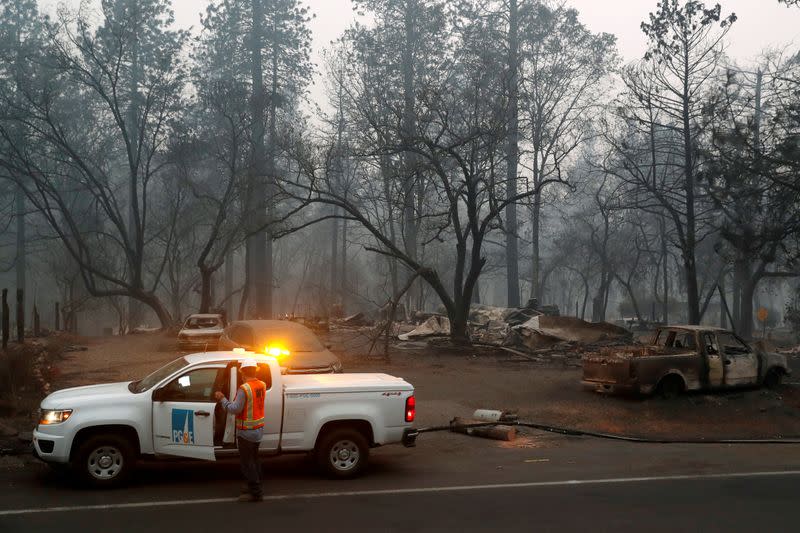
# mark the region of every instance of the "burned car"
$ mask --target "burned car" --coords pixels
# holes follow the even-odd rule
[[[217,349],[220,337],[224,331],[225,323],[223,316],[220,314],[193,314],[188,316],[183,326],[178,335],[178,348],[181,350],[201,350],[205,351]]]
[[[685,391],[719,389],[750,386],[776,387],[791,372],[785,356],[752,347],[732,332],[719,328],[700,326],[672,326],[658,328],[648,346],[607,347],[599,352],[585,355],[583,359],[583,384],[599,392],[629,392],[645,394],[655,393],[668,397],[675,396]]]

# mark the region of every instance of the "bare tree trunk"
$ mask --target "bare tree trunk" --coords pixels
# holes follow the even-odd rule
[[[170,292],[171,299],[172,313],[176,320],[180,320],[183,315],[181,305],[181,299],[180,288],[178,287]]]
[[[342,311],[345,316],[347,315],[347,302],[346,300],[349,293],[347,286],[347,219],[342,219],[342,232],[341,255],[341,278],[340,285],[341,289],[340,303],[342,307]]]
[[[338,267],[339,263],[338,256],[338,221],[336,217],[339,213],[338,207],[333,206],[333,217],[331,221],[330,235],[331,241],[330,276],[330,286],[328,307],[328,313],[332,310],[334,305],[338,303],[339,284],[338,275]]]
[[[18,289],[26,290],[26,244],[25,221],[25,197],[24,192],[20,186],[17,186],[15,194],[16,228],[16,260],[15,264],[16,278],[16,285]]]
[[[720,303],[719,307],[720,319],[720,327],[727,330],[727,318],[725,310],[725,304],[723,300],[725,292],[725,277],[727,276],[722,276],[718,284],[718,288],[720,295]]]
[[[689,70],[688,50],[685,54],[683,105],[682,113],[684,145],[684,170],[685,178],[684,187],[686,198],[686,228],[685,245],[682,251],[684,269],[686,280],[688,315],[688,323],[694,325],[699,324],[700,319],[699,300],[699,295],[695,255],[696,251],[695,186],[693,168],[693,141],[691,131],[690,105]]]
[[[535,193],[531,221],[532,226],[531,235],[532,244],[531,279],[531,298],[541,299],[542,286],[540,283],[541,262],[540,257],[540,228],[541,206],[541,197],[540,193]]]
[[[251,99],[252,129],[252,161],[250,177],[250,187],[251,193],[248,217],[248,236],[247,240],[248,256],[247,264],[248,296],[252,292],[254,297],[253,314],[255,318],[266,318],[265,311],[266,285],[271,286],[271,272],[265,272],[267,255],[266,214],[267,189],[266,185],[265,137],[265,129],[264,118],[266,106],[264,88],[262,59],[263,37],[263,13],[262,0],[251,0],[252,23],[250,39],[251,45],[251,69],[253,93]]]
[[[456,304],[455,312],[449,317],[451,330],[450,333],[450,338],[453,342],[466,344],[470,342],[468,326],[468,319],[471,302],[470,300],[465,301],[462,297]]]
[[[25,334],[25,313],[24,309],[25,295],[23,289],[17,287],[16,294],[16,320],[17,338],[17,342],[22,343],[24,342]]]
[[[751,262],[747,260],[743,260],[736,263],[738,267],[739,287],[740,295],[739,299],[738,320],[736,324],[736,332],[743,337],[748,339],[752,337],[754,322],[754,297],[759,281],[760,283],[762,269],[758,269],[754,272]]]
[[[266,206],[265,247],[262,262],[264,275],[263,282],[260,286],[261,291],[259,301],[259,308],[264,319],[273,317],[273,285],[274,281],[273,230],[270,224],[274,218],[274,198],[277,179],[276,151],[277,137],[276,120],[278,93],[278,59],[279,47],[273,40],[272,61],[272,69],[269,129],[269,144],[267,166],[268,171],[265,198]],[[276,39],[277,30],[273,29],[272,36]]]
[[[734,326],[737,332],[741,331],[743,323],[743,310],[746,301],[743,295],[745,285],[749,276],[750,267],[746,259],[739,257],[734,262],[733,289],[733,314]]]
[[[755,294],[759,279],[754,277],[747,280],[742,289],[740,323],[736,330],[738,334],[747,339],[752,338],[753,332],[754,321],[753,312],[753,303]]]
[[[586,309],[590,293],[590,289],[589,287],[588,280],[584,275],[583,279],[584,283],[584,295],[580,315],[581,320],[585,319],[586,313]]]
[[[209,313],[213,305],[212,294],[213,274],[213,270],[206,268],[200,268],[201,280],[201,297],[199,309],[199,313]]]
[[[415,117],[414,68],[414,51],[416,39],[415,29],[415,12],[418,6],[416,0],[408,0],[405,5],[404,19],[405,33],[405,40],[402,58],[403,86],[404,107],[403,114],[403,134],[408,142],[415,137],[416,123]],[[403,211],[405,247],[406,254],[413,260],[417,260],[417,225],[415,208],[416,204],[414,196],[416,191],[415,185],[418,171],[417,158],[414,152],[406,151],[403,158],[404,164],[403,182],[404,202]],[[415,289],[413,285],[407,293],[409,302],[418,300],[415,296]]]
[[[380,167],[384,188],[384,193],[386,198],[391,198],[391,176],[390,167],[387,156],[382,155],[380,159]],[[387,258],[390,273],[392,294],[397,295],[399,290],[398,271],[398,261],[396,257],[391,256]],[[395,227],[390,206],[388,221],[389,238],[392,245],[397,246]]]
[[[229,250],[225,259],[225,277],[224,281],[226,302],[225,306],[226,314],[226,319],[229,320],[233,317],[234,304],[232,294],[233,296],[234,260],[234,254],[233,250]]]
[[[2,291],[2,300],[0,312],[2,312],[0,326],[2,330],[2,348],[3,350],[7,349],[9,337],[10,337],[10,312],[7,300],[8,289],[3,288]]]
[[[669,324],[669,274],[668,255],[666,235],[666,222],[663,216],[659,220],[659,227],[661,235],[662,274],[663,292],[663,299],[662,320],[664,324]]]
[[[508,130],[506,151],[507,169],[506,197],[510,198],[517,195],[517,172],[519,154],[518,139],[519,132],[518,83],[519,44],[518,35],[518,0],[509,0],[508,69],[509,98],[508,105]],[[506,236],[507,303],[508,307],[520,307],[518,242],[517,235],[517,208],[516,203],[510,203],[506,209],[506,218],[505,222]]]
[[[170,313],[162,303],[158,297],[151,293],[140,293],[135,296],[137,296],[137,300],[143,303],[152,309],[156,315],[162,327],[166,328],[171,326],[173,323]]]
[[[143,252],[143,244],[139,229],[139,217],[138,184],[139,163],[138,159],[139,149],[139,79],[140,75],[139,62],[139,43],[138,38],[141,24],[138,0],[132,0],[132,30],[134,37],[132,48],[130,89],[131,99],[128,109],[128,121],[130,149],[128,162],[129,166],[129,208],[128,237],[139,258]],[[135,298],[128,298],[128,329],[135,327],[140,320],[141,307],[139,301]],[[142,273],[138,265],[131,265],[130,273],[132,285],[139,288],[143,287]]]
[[[251,270],[249,266],[250,260],[251,250],[249,246],[246,246],[245,255],[245,265],[247,265],[245,269],[245,277],[244,284],[237,314],[237,319],[242,320],[245,318],[248,304],[251,286],[251,283],[249,278]]]

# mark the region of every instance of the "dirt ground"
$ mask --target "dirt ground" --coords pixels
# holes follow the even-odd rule
[[[371,341],[358,331],[338,330],[322,336],[342,359],[346,372],[384,372],[403,377],[416,387],[418,427],[443,424],[456,416],[469,416],[477,407],[516,411],[523,420],[566,427],[638,436],[691,439],[800,437],[800,387],[786,384],[776,391],[750,390],[710,394],[691,394],[674,400],[616,397],[584,390],[580,383],[580,369],[568,366],[557,358],[550,363],[533,362],[506,353],[477,348],[431,349],[424,342],[400,343],[392,347],[389,359],[366,356]],[[88,340],[88,351],[66,353],[53,371],[53,388],[140,378],[179,355],[170,336],[160,333]]]

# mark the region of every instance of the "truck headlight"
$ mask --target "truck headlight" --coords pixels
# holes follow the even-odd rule
[[[57,410],[41,409],[40,412],[40,416],[39,425],[52,425],[61,423],[67,420],[71,415],[73,411],[72,409]]]

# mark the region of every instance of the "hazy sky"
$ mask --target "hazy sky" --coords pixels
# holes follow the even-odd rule
[[[765,48],[781,46],[793,43],[800,48],[800,8],[788,8],[774,0],[717,0],[722,4],[724,13],[735,12],[739,18],[728,36],[729,45],[728,54],[741,63],[752,61]],[[577,8],[581,15],[581,19],[591,30],[612,33],[617,36],[619,49],[625,60],[637,59],[644,54],[645,40],[638,26],[656,6],[658,0],[566,0],[567,4]],[[317,60],[321,51],[346,28],[355,17],[350,0],[305,0],[305,4],[317,15],[310,25],[314,36],[314,59]],[[182,27],[199,26],[199,13],[204,10],[209,0],[173,0],[177,24]],[[77,7],[81,0],[40,0],[40,4],[47,12],[61,2]],[[313,100],[323,99],[323,91],[315,86],[310,93]],[[707,4],[712,4],[714,0],[707,0]]]

